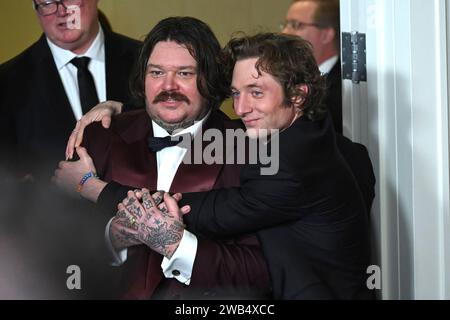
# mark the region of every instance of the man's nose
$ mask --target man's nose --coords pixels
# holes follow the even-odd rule
[[[295,30],[291,27],[289,26],[285,26],[282,30],[283,35],[284,34],[293,35],[298,35]]]
[[[250,112],[251,112],[252,109],[248,99],[246,96],[247,95],[240,95],[240,96],[234,99],[233,104],[235,113],[240,117],[242,117],[246,114]]]
[[[178,89],[178,87],[176,79],[176,75],[174,73],[170,73],[169,71],[164,79],[163,88],[167,91],[172,91]]]

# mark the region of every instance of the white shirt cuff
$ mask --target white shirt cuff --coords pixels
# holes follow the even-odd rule
[[[174,253],[170,260],[165,257],[164,258],[161,265],[162,270],[166,278],[176,278],[180,282],[184,284],[189,285],[191,280],[192,272],[197,250],[198,241],[195,235],[184,229],[183,237],[177,249]]]
[[[113,218],[111,218],[108,223],[106,227],[105,234],[105,239],[106,245],[110,254],[111,260],[110,264],[113,266],[120,266],[126,262],[127,258],[127,248],[120,250],[116,250],[113,245],[110,236],[110,231],[109,233],[111,223],[112,223]]]

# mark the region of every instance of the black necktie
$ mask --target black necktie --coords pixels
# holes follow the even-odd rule
[[[91,59],[88,57],[72,58],[71,62],[77,69],[77,76],[79,89],[80,99],[83,114],[87,113],[90,109],[99,103],[99,101],[96,89],[94,80],[91,73],[88,69],[89,64]]]
[[[183,139],[181,138],[185,135],[181,135],[173,137],[169,136],[163,137],[149,137],[147,141],[149,149],[154,152],[157,152],[167,147],[172,147],[178,145]],[[187,137],[190,141],[191,138],[190,134],[186,134],[189,136]],[[182,145],[179,146],[182,147]]]

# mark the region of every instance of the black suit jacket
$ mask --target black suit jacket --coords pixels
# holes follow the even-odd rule
[[[343,132],[342,113],[342,89],[341,62],[339,59],[337,62],[327,75],[326,80],[328,91],[325,99],[325,103],[331,115],[333,120],[333,124],[336,132],[341,133]]]
[[[365,146],[361,144],[353,142],[341,134],[337,133],[336,136],[336,142],[339,150],[345,159],[351,170],[357,182],[365,203],[367,212],[369,215],[375,195],[375,186],[376,180],[369,154]]]
[[[351,170],[338,149],[329,116],[321,121],[312,122],[302,117],[280,134],[279,165],[279,172],[272,176],[264,176],[260,174],[261,165],[246,165],[242,171],[240,188],[215,190],[205,193],[184,194],[182,204],[190,204],[192,209],[185,219],[189,230],[211,237],[228,236],[241,233],[257,231],[270,269],[275,298],[292,299],[345,299],[372,298],[366,287],[366,269],[369,265],[370,251],[368,221],[365,203]]]
[[[0,82],[1,86],[0,103],[0,140],[2,147],[1,162],[11,173],[11,169],[19,176],[30,173],[36,177],[48,178],[57,166],[58,161],[63,160],[66,143],[69,136],[75,125],[76,121],[45,36],[43,34],[38,41],[18,56],[0,66]],[[106,91],[108,100],[129,101],[130,97],[128,84],[131,71],[140,46],[138,41],[105,30],[105,55]]]

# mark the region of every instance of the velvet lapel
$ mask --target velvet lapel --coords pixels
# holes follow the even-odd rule
[[[131,123],[127,123],[127,127],[124,131],[118,128],[119,135],[114,137],[112,144],[112,151],[110,163],[110,179],[125,185],[142,188],[147,188],[151,190],[156,190],[157,174],[157,170],[156,157],[155,153],[149,151],[147,144],[147,136],[153,135],[151,122],[146,113],[137,118]]]
[[[171,192],[198,192],[211,190],[214,186],[223,167],[223,164],[185,164],[183,160],[178,169],[171,186]],[[223,135],[225,135],[223,123],[223,119],[219,119],[216,112],[212,112],[204,125],[203,124],[202,132],[195,137],[195,140],[201,138],[200,134],[202,134],[209,129],[217,129],[221,131]],[[191,162],[194,162],[194,153],[201,150],[192,150],[193,146],[187,153],[185,160],[191,151]],[[202,141],[202,146],[201,153],[212,142]]]

